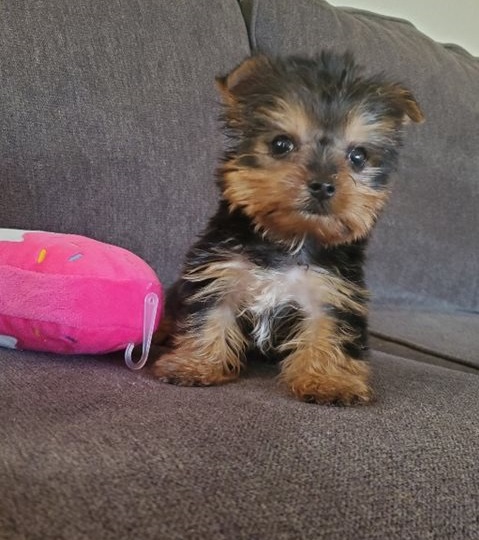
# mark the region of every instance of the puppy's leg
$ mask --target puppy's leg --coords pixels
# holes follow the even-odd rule
[[[369,374],[369,368],[365,362],[351,358],[345,351],[344,345],[350,338],[332,317],[323,316],[317,319],[306,319],[301,322],[298,330],[294,336],[281,347],[285,350],[291,351],[282,363],[281,368],[281,379],[295,396],[304,401],[331,404],[349,405],[357,403],[366,403],[372,400],[372,392],[368,384]]]
[[[230,381],[238,376],[243,363],[243,356],[247,342],[236,320],[234,312],[229,306],[220,304],[193,315],[187,320],[185,329],[173,337],[173,346],[172,350],[159,358],[153,366],[153,374],[165,382],[188,386],[205,386],[219,384]]]

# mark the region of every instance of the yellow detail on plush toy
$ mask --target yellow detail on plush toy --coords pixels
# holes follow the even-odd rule
[[[47,251],[44,247],[39,253],[37,260],[37,263],[41,263],[45,260],[47,253]]]

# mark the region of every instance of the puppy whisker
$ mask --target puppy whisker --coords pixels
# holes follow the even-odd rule
[[[355,185],[356,187],[357,185],[357,181],[354,177],[353,175],[349,174],[347,176]]]

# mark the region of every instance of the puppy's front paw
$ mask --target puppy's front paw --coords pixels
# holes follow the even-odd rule
[[[225,370],[223,364],[219,363],[202,360],[200,361],[191,356],[185,356],[178,352],[173,351],[159,357],[154,364],[152,370],[153,375],[161,381],[182,386],[208,386],[220,384],[227,382],[237,377],[237,373]]]
[[[302,401],[330,405],[350,406],[370,403],[374,401],[374,395],[369,383],[369,368],[364,362],[350,359],[345,366],[336,366],[325,361],[320,363],[320,368],[316,370],[306,369],[302,372],[294,369],[289,365],[282,371],[282,379],[287,385],[292,394]]]
[[[363,405],[370,403],[375,399],[372,390],[367,383],[362,378],[354,377],[350,377],[346,380],[333,380],[322,377],[318,379],[313,378],[308,380],[295,381],[290,387],[292,393],[302,401],[321,404],[342,406]]]

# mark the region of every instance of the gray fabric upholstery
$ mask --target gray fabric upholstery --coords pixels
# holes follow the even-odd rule
[[[244,14],[248,17],[252,45],[258,50],[276,54],[303,53],[311,54],[325,48],[340,50],[350,49],[370,72],[384,71],[391,77],[402,81],[412,89],[424,110],[427,119],[424,125],[409,129],[391,202],[377,228],[370,252],[369,281],[377,297],[418,305],[455,306],[470,310],[479,309],[479,211],[479,155],[477,151],[479,144],[479,61],[458,48],[444,48],[419,32],[410,23],[365,12],[337,9],[321,0],[245,0]]]
[[[120,357],[65,357],[0,349],[0,540],[119,540],[137,538],[144,540],[290,540],[477,539],[479,535],[478,392],[479,374],[459,372],[382,353],[371,355],[378,401],[370,407],[343,409],[295,402],[277,385],[273,366],[255,366],[239,382],[212,389],[181,388],[157,383],[144,372],[129,372]],[[33,2],[2,2],[0,6],[0,226],[34,228],[83,234],[124,246],[149,261],[167,284],[175,277],[182,255],[216,203],[213,173],[221,141],[216,122],[218,110],[212,79],[249,54],[248,35],[235,0],[68,0]],[[353,48],[370,69],[384,68],[414,87],[428,115],[428,124],[411,130],[393,200],[377,232],[371,254],[370,279],[378,297],[412,305],[478,308],[478,290],[477,209],[478,134],[477,61],[428,41],[407,24],[336,10],[319,0],[260,0],[247,3],[253,45],[271,52],[313,51],[324,45]],[[395,311],[373,312],[373,329],[435,352],[474,359],[476,319]],[[447,190],[453,178],[454,196]]]
[[[0,6],[0,101],[1,119],[0,142],[0,213],[2,226],[78,233],[114,243],[131,250],[147,260],[167,284],[175,277],[184,252],[215,206],[214,170],[221,144],[217,123],[218,109],[214,81],[215,75],[225,72],[249,54],[249,44],[240,10],[235,0],[119,0],[113,3],[94,0],[43,1],[39,2],[7,2]]]
[[[478,376],[425,365],[381,354],[373,357],[378,401],[374,406],[345,409],[300,403],[286,395],[274,379],[275,368],[260,365],[237,383],[214,388],[180,388],[155,382],[142,373],[134,374],[111,359],[54,357],[14,352],[0,355],[0,440],[2,444],[0,463],[0,538],[120,539],[128,538],[182,540],[297,539],[311,540],[444,538],[462,540],[475,539],[479,530],[479,468],[477,464],[479,402],[477,398]]]
[[[427,311],[416,309],[386,306],[374,306],[371,311],[370,322],[371,330],[379,335],[388,337],[397,342],[443,358],[479,368],[479,318],[477,314],[470,313]]]
[[[390,355],[415,360],[422,363],[430,364],[464,372],[478,374],[477,365],[469,360],[464,360],[454,357],[446,356],[441,353],[439,354],[426,348],[409,341],[397,339],[377,331],[373,328],[369,336],[369,346],[372,351],[382,352]]]

